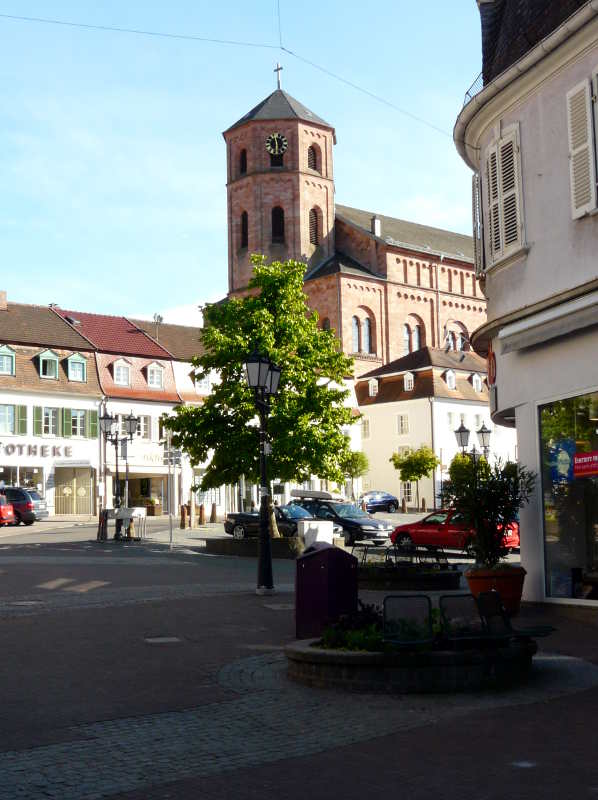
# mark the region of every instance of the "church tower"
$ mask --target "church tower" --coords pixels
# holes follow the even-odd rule
[[[294,259],[304,261],[314,267],[334,255],[334,189],[332,148],[336,141],[334,128],[281,89],[280,87],[223,133],[227,151],[227,193],[229,293],[243,291],[251,278],[252,268],[249,258],[252,253],[264,254],[268,261]]]

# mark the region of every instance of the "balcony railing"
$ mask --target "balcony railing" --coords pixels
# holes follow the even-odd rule
[[[464,97],[463,106],[464,106],[472,100],[474,96],[478,94],[483,88],[483,76],[481,71],[466,92]]]

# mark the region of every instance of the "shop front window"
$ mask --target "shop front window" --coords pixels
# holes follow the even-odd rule
[[[551,403],[540,407],[540,427],[546,582],[546,594],[550,597],[574,597],[598,600],[598,392]]]

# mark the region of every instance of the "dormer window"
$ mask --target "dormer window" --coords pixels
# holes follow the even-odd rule
[[[125,360],[119,360],[114,363],[113,369],[114,383],[120,386],[130,386],[130,366]]]
[[[7,345],[0,347],[0,375],[15,375],[15,351]]]
[[[39,360],[40,376],[45,379],[49,379],[58,380],[58,355],[51,350],[47,350],[39,355]]]
[[[378,393],[378,380],[376,379],[371,379],[368,383],[368,388],[369,396],[371,397],[375,397]]]
[[[448,388],[452,390],[456,390],[456,377],[455,372],[451,370],[447,370],[445,374],[445,380]]]
[[[163,388],[163,367],[158,364],[154,363],[149,365],[147,369],[147,376],[148,384],[150,388],[159,389]]]
[[[405,373],[404,378],[404,391],[412,391],[414,387],[414,375],[411,373]]]
[[[78,353],[71,355],[67,360],[68,368],[68,380],[74,382],[86,382],[86,359]]]
[[[474,389],[478,393],[482,391],[482,379],[479,374],[475,373],[472,376],[472,385]]]

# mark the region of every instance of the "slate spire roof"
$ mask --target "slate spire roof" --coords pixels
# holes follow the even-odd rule
[[[268,96],[230,127],[225,133],[251,121],[258,120],[275,120],[296,119],[311,122],[331,128],[331,125],[308,109],[297,100],[281,89],[277,89]]]

